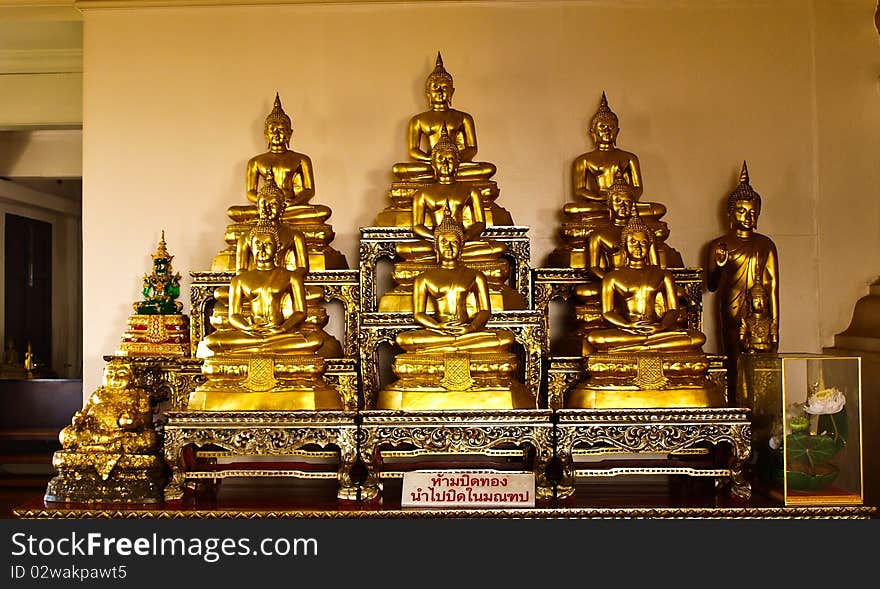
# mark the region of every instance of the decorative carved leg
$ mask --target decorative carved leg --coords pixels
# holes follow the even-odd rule
[[[365,479],[361,487],[361,501],[368,501],[372,500],[379,496],[381,489],[379,478],[379,473],[381,466],[381,458],[378,447],[371,433],[367,430],[360,430],[360,446],[361,450],[360,455],[366,469],[366,474]]]
[[[179,431],[166,429],[164,439],[164,444],[163,457],[171,472],[171,476],[164,489],[164,497],[165,501],[174,501],[183,499],[183,494],[184,473],[181,456],[182,444],[182,439]]]
[[[750,428],[747,426],[741,426],[733,430],[740,435],[740,439],[733,443],[733,452],[730,463],[731,477],[732,486],[731,491],[734,496],[748,502],[751,498],[751,486],[745,475],[745,466],[749,460],[751,451],[750,444]]]
[[[352,481],[351,472],[357,458],[357,449],[356,432],[352,429],[346,429],[339,432],[338,441],[340,449],[340,462],[337,475],[339,484],[339,488],[337,494],[337,498],[341,500],[349,500],[353,501],[357,500],[357,485]]]
[[[572,454],[573,446],[573,432],[565,434],[558,432],[556,451],[561,470],[561,479],[557,487],[557,499],[565,499],[572,496],[575,491],[574,467]]]
[[[547,468],[553,456],[553,433],[551,428],[541,428],[536,432],[535,445],[535,452],[536,452],[534,469],[536,478],[536,497],[540,500],[552,500],[554,495],[553,484],[547,479]]]

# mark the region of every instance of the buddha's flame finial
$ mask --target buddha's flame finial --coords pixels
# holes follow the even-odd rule
[[[280,97],[278,92],[276,92],[276,96],[274,100],[273,109],[266,118],[265,123],[266,128],[272,122],[285,124],[290,129],[292,125],[290,117],[284,112],[281,102]]]
[[[443,62],[441,53],[438,49],[437,57],[435,63],[435,69],[443,69]]]
[[[746,160],[744,160],[741,170],[740,177],[740,183],[745,184],[749,184],[749,174],[747,166]]]
[[[170,261],[174,258],[170,254],[167,249],[167,245],[165,239],[165,234],[164,229],[161,232],[161,236],[156,252],[152,256],[154,260],[160,259],[164,259]]]
[[[619,124],[619,120],[616,114],[610,109],[605,92],[603,90],[600,101],[599,107],[591,120],[591,129],[599,122],[603,122],[617,126]]]

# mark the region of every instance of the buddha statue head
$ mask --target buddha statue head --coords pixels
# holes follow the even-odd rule
[[[760,284],[756,284],[748,290],[749,314],[762,316],[767,314],[767,294],[765,288]]]
[[[434,241],[436,254],[438,263],[448,262],[456,262],[460,259],[464,242],[464,226],[453,217],[448,205],[441,222],[434,230]]]
[[[264,131],[269,148],[277,150],[287,150],[292,134],[292,123],[290,118],[284,111],[282,107],[279,95],[276,93],[273,109],[265,119],[264,127]]]
[[[276,184],[270,170],[266,176],[265,181],[258,193],[258,199],[257,203],[259,218],[275,222],[281,219],[285,210],[286,202],[283,192]]]
[[[431,107],[436,110],[442,110],[450,107],[452,103],[452,96],[454,92],[453,79],[451,74],[444,68],[441,53],[438,51],[434,70],[428,75],[425,85],[425,91],[428,102]]]
[[[278,256],[280,249],[280,238],[275,224],[265,219],[260,219],[248,234],[248,243],[250,246],[258,269],[268,269],[269,266],[273,267],[281,265]]]
[[[619,121],[617,116],[609,107],[605,93],[603,90],[599,108],[593,116],[590,125],[590,134],[594,143],[598,146],[601,145],[614,145],[619,131]]]
[[[631,215],[635,207],[636,197],[635,190],[626,180],[622,173],[618,172],[612,184],[608,189],[607,202],[612,221],[625,222]]]
[[[621,233],[621,241],[620,245],[621,251],[625,254],[628,265],[644,265],[648,262],[652,244],[653,244],[653,234],[640,218],[637,210],[634,210]]]
[[[102,384],[104,388],[115,390],[123,390],[129,387],[134,377],[130,364],[120,359],[111,359],[104,367],[102,378]]]
[[[739,184],[730,194],[727,201],[727,210],[732,229],[745,232],[750,232],[756,229],[761,207],[761,196],[750,186],[748,169],[744,160],[741,172]]]
[[[454,178],[459,167],[460,161],[460,155],[459,150],[455,143],[451,140],[446,125],[443,125],[441,132],[440,138],[431,150],[431,161],[435,174],[439,178]]]

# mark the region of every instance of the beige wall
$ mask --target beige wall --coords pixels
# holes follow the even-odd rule
[[[754,187],[765,197],[760,229],[776,240],[782,262],[782,351],[816,351],[847,324],[847,314],[864,283],[878,271],[875,143],[878,136],[876,82],[879,58],[872,25],[873,2],[662,1],[367,3],[317,5],[87,9],[85,13],[84,58],[84,296],[84,374],[86,391],[99,382],[102,356],[115,350],[160,232],[164,228],[177,271],[204,270],[221,246],[227,205],[243,202],[243,167],[249,157],[263,150],[262,123],[277,89],[294,123],[294,148],[310,154],[316,167],[317,201],[334,208],[335,245],[356,265],[358,226],[369,225],[385,203],[392,163],[405,157],[404,131],[407,118],[424,108],[423,83],[439,48],[456,82],[455,106],[475,115],[481,159],[496,163],[502,203],[520,224],[531,226],[533,265],[540,265],[555,245],[558,212],[570,193],[569,166],[574,157],[590,148],[585,128],[604,88],[622,123],[619,145],[640,155],[646,187],[644,198],[667,204],[672,243],[692,266],[702,265],[702,246],[725,229],[720,212],[744,159],[748,159]],[[840,262],[819,252],[836,238],[842,249],[869,257]],[[839,213],[830,204],[843,197],[860,204]],[[860,234],[840,227],[855,209]]]

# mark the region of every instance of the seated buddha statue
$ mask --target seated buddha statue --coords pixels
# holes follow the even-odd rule
[[[215,256],[212,265],[212,272],[230,272],[238,269],[235,265],[237,257],[250,229],[261,215],[260,194],[263,188],[274,184],[283,196],[285,206],[282,211],[281,222],[292,226],[303,234],[310,268],[314,270],[335,269],[344,269],[348,267],[345,256],[330,246],[335,236],[333,229],[326,221],[332,213],[328,206],[308,203],[315,193],[315,184],[312,164],[309,156],[289,149],[292,130],[291,119],[284,111],[277,93],[274,108],[265,121],[265,133],[269,150],[250,159],[246,167],[246,196],[250,204],[244,205],[234,205],[227,208],[227,215],[234,222],[227,226],[225,237],[227,247]]]
[[[465,229],[448,211],[433,233],[436,255],[435,266],[421,274],[415,281],[413,295],[413,318],[421,328],[399,333],[394,341],[406,352],[395,357],[393,369],[399,380],[382,390],[378,396],[377,409],[490,409],[535,408],[535,397],[513,377],[519,364],[511,349],[515,339],[512,331],[487,329],[486,325],[491,317],[491,304],[487,278],[482,272],[464,266],[461,259],[464,243]]]
[[[275,183],[271,171],[266,176],[266,181],[258,192],[257,201],[258,219],[274,224],[279,238],[279,248],[278,255],[282,265],[289,270],[302,270],[303,275],[308,272],[309,267],[305,236],[302,232],[283,222],[284,214],[286,210],[286,200],[283,192]],[[254,263],[249,234],[242,234],[236,244],[236,272],[253,269]]]
[[[90,395],[83,408],[74,415],[70,424],[60,432],[59,438],[62,448],[53,455],[53,465],[59,474],[49,482],[45,496],[46,501],[63,502],[150,503],[160,501],[167,470],[158,452],[157,435],[153,428],[153,413],[149,393],[136,386],[130,364],[120,358],[114,358],[105,365],[101,386]]]
[[[228,216],[233,220],[239,222],[251,220],[258,216],[257,203],[261,177],[267,183],[269,174],[282,191],[286,201],[284,220],[290,222],[322,222],[330,216],[332,210],[322,205],[311,205],[307,203],[315,194],[313,171],[311,159],[307,155],[288,149],[292,134],[292,125],[290,117],[283,110],[279,96],[276,94],[273,109],[265,120],[264,131],[268,146],[268,151],[253,157],[248,162],[246,168],[246,196],[252,205],[235,205],[228,208]]]
[[[84,407],[73,416],[71,424],[60,431],[59,438],[64,451],[124,453],[142,454],[155,451],[157,438],[152,426],[153,417],[149,393],[133,385],[133,375],[129,364],[121,360],[113,359],[105,365],[101,386],[91,394]]]
[[[587,337],[584,349],[584,356],[601,351],[631,352],[650,351],[699,351],[706,338],[700,331],[680,329],[685,320],[678,306],[676,288],[672,273],[650,262],[649,254],[653,241],[652,234],[636,213],[629,220],[621,235],[621,248],[624,253],[626,262],[624,266],[613,270],[603,275],[601,288],[602,316],[612,327],[592,331]],[[658,316],[658,307],[664,311]]]
[[[619,174],[633,187],[633,194],[639,214],[645,219],[660,218],[666,212],[666,208],[658,203],[644,203],[638,202],[643,190],[639,159],[635,154],[619,149],[616,145],[616,140],[620,130],[618,117],[609,107],[604,91],[599,108],[591,119],[590,134],[595,146],[594,150],[578,156],[574,161],[572,167],[572,181],[576,200],[565,205],[563,210],[566,215],[585,217],[595,216],[604,217],[607,209],[607,192]]]
[[[721,406],[722,400],[717,388],[707,380],[708,362],[701,349],[706,337],[699,331],[687,329],[684,311],[678,304],[678,294],[672,273],[650,262],[653,234],[635,211],[621,234],[621,249],[624,254],[624,264],[604,274],[601,284],[601,313],[606,327],[589,331],[584,339],[583,348],[588,379],[576,385],[566,403],[570,407],[599,408],[632,407],[702,407]]]
[[[451,107],[454,90],[452,75],[444,68],[442,57],[438,51],[435,68],[426,79],[425,89],[429,110],[415,115],[410,119],[407,130],[408,152],[413,161],[398,163],[393,166],[392,171],[402,181],[433,181],[435,172],[432,166],[432,150],[441,139],[441,134],[445,129],[459,149],[460,164],[455,177],[464,180],[486,180],[496,173],[496,167],[490,163],[472,161],[477,152],[477,142],[473,117],[469,114]]]
[[[188,408],[192,410],[266,410],[343,409],[343,403],[337,391],[323,382],[324,360],[318,353],[324,343],[324,333],[307,325],[306,291],[303,283],[304,273],[302,269],[291,270],[281,265],[279,248],[280,238],[275,224],[262,219],[249,233],[249,242],[255,266],[237,273],[229,285],[227,322],[199,343],[197,356],[205,359],[201,369],[206,380],[190,394]]]
[[[292,271],[280,265],[278,259],[280,241],[277,229],[274,225],[263,221],[257,224],[249,234],[250,248],[254,256],[255,268],[238,273],[232,280],[229,287],[228,328],[217,330],[203,339],[204,348],[215,354],[222,353],[309,354],[315,352],[324,341],[320,335],[299,330],[306,317],[306,295],[301,271]],[[200,357],[206,357],[206,353],[200,350]],[[250,312],[245,314],[246,304]]]
[[[415,241],[401,241],[396,244],[396,253],[403,260],[396,263],[392,276],[396,287],[383,295],[379,302],[379,310],[385,312],[411,312],[412,286],[415,277],[435,264],[434,230],[447,214],[464,226],[463,245],[460,255],[465,265],[481,270],[489,281],[494,307],[501,309],[524,308],[524,302],[520,294],[506,284],[510,271],[510,263],[501,257],[508,251],[502,243],[480,237],[486,225],[480,193],[473,183],[460,181],[456,176],[459,164],[458,149],[444,129],[441,138],[432,150],[432,166],[436,173],[437,181],[418,188],[413,194],[411,220],[413,233],[422,239]]]

